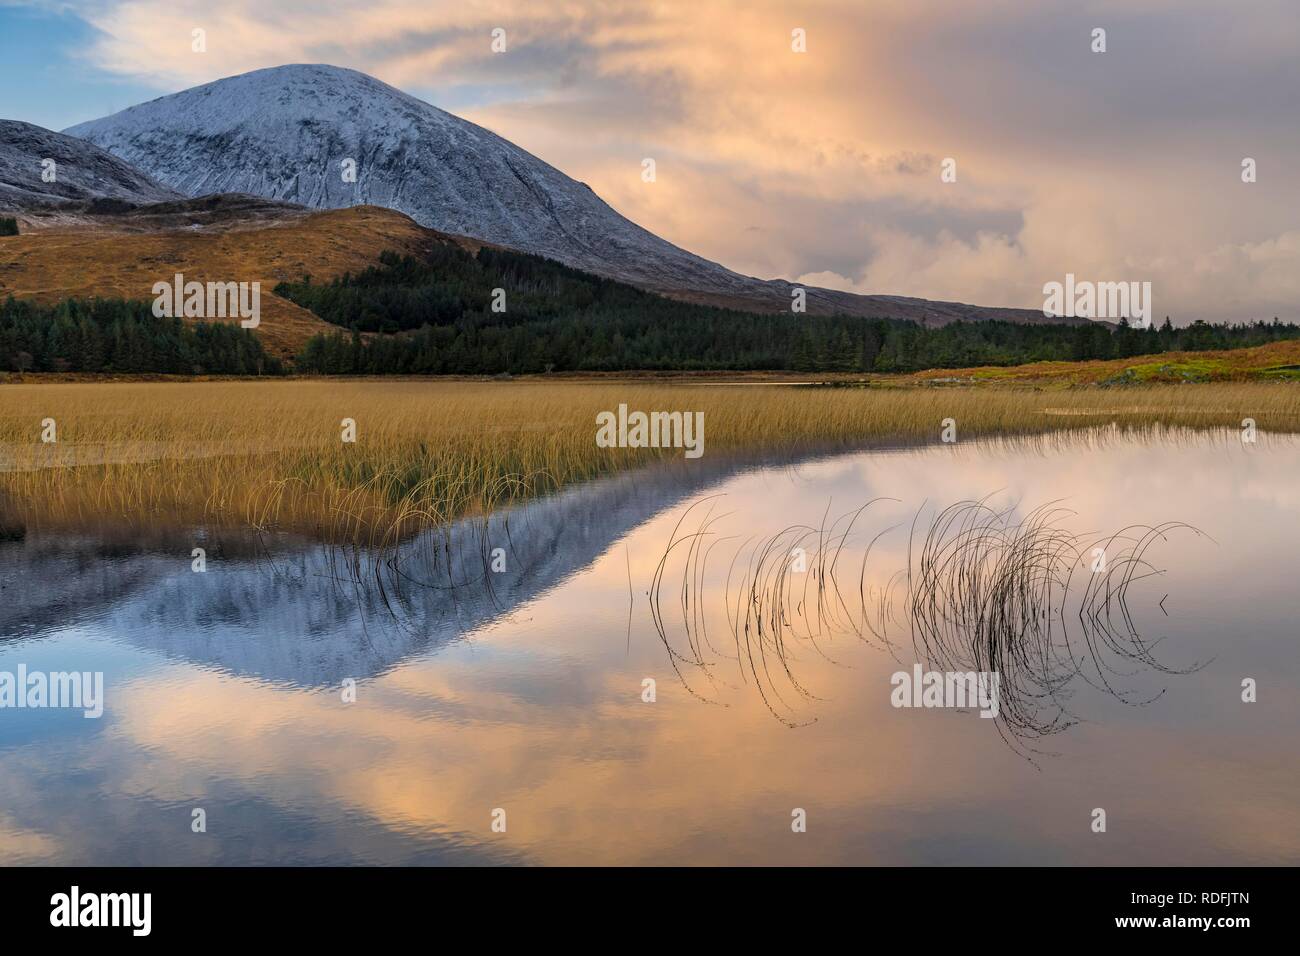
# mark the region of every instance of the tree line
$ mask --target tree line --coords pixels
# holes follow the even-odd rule
[[[1122,358],[1175,350],[1195,351],[1247,347],[1300,336],[1295,323],[1197,324],[1176,329],[1167,317],[1161,326],[1141,329],[1097,323],[1028,325],[1001,321],[958,322],[932,329],[907,320],[797,314],[761,315],[667,299],[536,256],[484,247],[476,254],[447,245],[420,259],[385,252],[377,266],[324,283],[281,283],[275,291],[343,329],[314,337],[294,360],[298,371],[331,374],[477,374],[643,370],[761,370],[895,372],[1054,360],[1069,361]]]
[[[314,336],[293,360],[294,371],[324,374],[478,374],[653,370],[788,370],[806,372],[909,372],[923,369],[1121,358],[1164,352],[1240,348],[1300,337],[1295,323],[1197,324],[1176,329],[1167,318],[1161,326],[1141,329],[1097,323],[1025,325],[999,321],[959,322],[931,329],[909,321],[839,315],[757,314],[672,300],[531,255],[486,248],[474,254],[455,246],[440,246],[421,259],[386,252],[377,266],[324,283],[281,283],[275,291],[339,327],[339,332]],[[233,323],[190,323],[178,318],[155,318],[149,302],[112,299],[72,300],[45,307],[10,298],[0,306],[0,370],[200,374],[279,374],[286,370],[278,359],[266,353],[254,333]]]
[[[115,299],[70,299],[48,307],[8,297],[0,306],[0,368],[14,371],[242,375],[283,373],[282,362],[265,352],[261,343],[251,331],[232,323],[188,323],[179,318],[156,318],[150,302]]]

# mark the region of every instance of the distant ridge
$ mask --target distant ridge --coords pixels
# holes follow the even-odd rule
[[[182,194],[163,185],[121,159],[80,138],[54,132],[22,121],[0,119],[0,210],[13,211],[106,199],[136,204],[162,202],[184,198]]]

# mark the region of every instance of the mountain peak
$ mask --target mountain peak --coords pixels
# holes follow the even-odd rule
[[[290,64],[230,77],[157,99],[66,130],[129,162],[190,197],[215,192],[241,192],[324,209],[371,203],[403,211],[422,225],[543,255],[579,268],[651,286],[725,288],[742,278],[670,244],[619,215],[589,189],[501,137],[357,71],[323,64]]]

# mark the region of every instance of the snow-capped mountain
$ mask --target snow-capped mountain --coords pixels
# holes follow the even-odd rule
[[[664,241],[621,216],[585,186],[500,137],[357,71],[321,65],[291,65],[243,74],[141,104],[108,117],[74,126],[65,132],[92,142],[189,196],[237,191],[326,209],[367,203],[401,210],[425,226],[539,254],[594,272],[665,287],[696,287],[716,277],[721,292],[740,277]],[[344,175],[347,161],[355,165],[355,183]]]
[[[0,209],[19,210],[71,201],[115,199],[137,204],[162,202],[181,198],[179,193],[162,185],[129,164],[82,139],[58,133],[22,121],[0,120]]]
[[[586,186],[492,132],[421,101],[363,73],[326,65],[287,65],[234,76],[140,104],[110,116],[73,126],[64,132],[88,140],[189,196],[236,192],[326,209],[367,203],[399,210],[424,226],[545,256],[569,265],[656,291],[704,302],[767,312],[790,309],[791,283],[745,277],[665,241],[619,214]],[[896,296],[866,296],[809,287],[806,293],[809,312],[908,318],[936,325],[958,319],[998,318],[1026,322],[1044,322],[1041,311],[979,307]]]

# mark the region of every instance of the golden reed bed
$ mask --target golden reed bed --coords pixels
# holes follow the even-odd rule
[[[595,443],[596,413],[617,409],[705,412],[705,455],[805,447],[853,447],[881,441],[938,440],[944,418],[955,419],[958,441],[993,435],[1029,435],[1118,423],[1125,428],[1168,426],[1240,428],[1243,418],[1253,418],[1261,431],[1300,432],[1300,387],[1288,384],[1216,384],[1051,391],[944,388],[806,388],[790,386],[555,382],[412,381],[390,379],[132,383],[60,383],[0,385],[0,528],[68,527],[101,524],[254,526],[383,544],[413,530],[662,457],[682,457],[682,450],[601,448]],[[53,419],[57,442],[41,443],[43,422]],[[356,442],[343,442],[343,419],[355,421]]]

